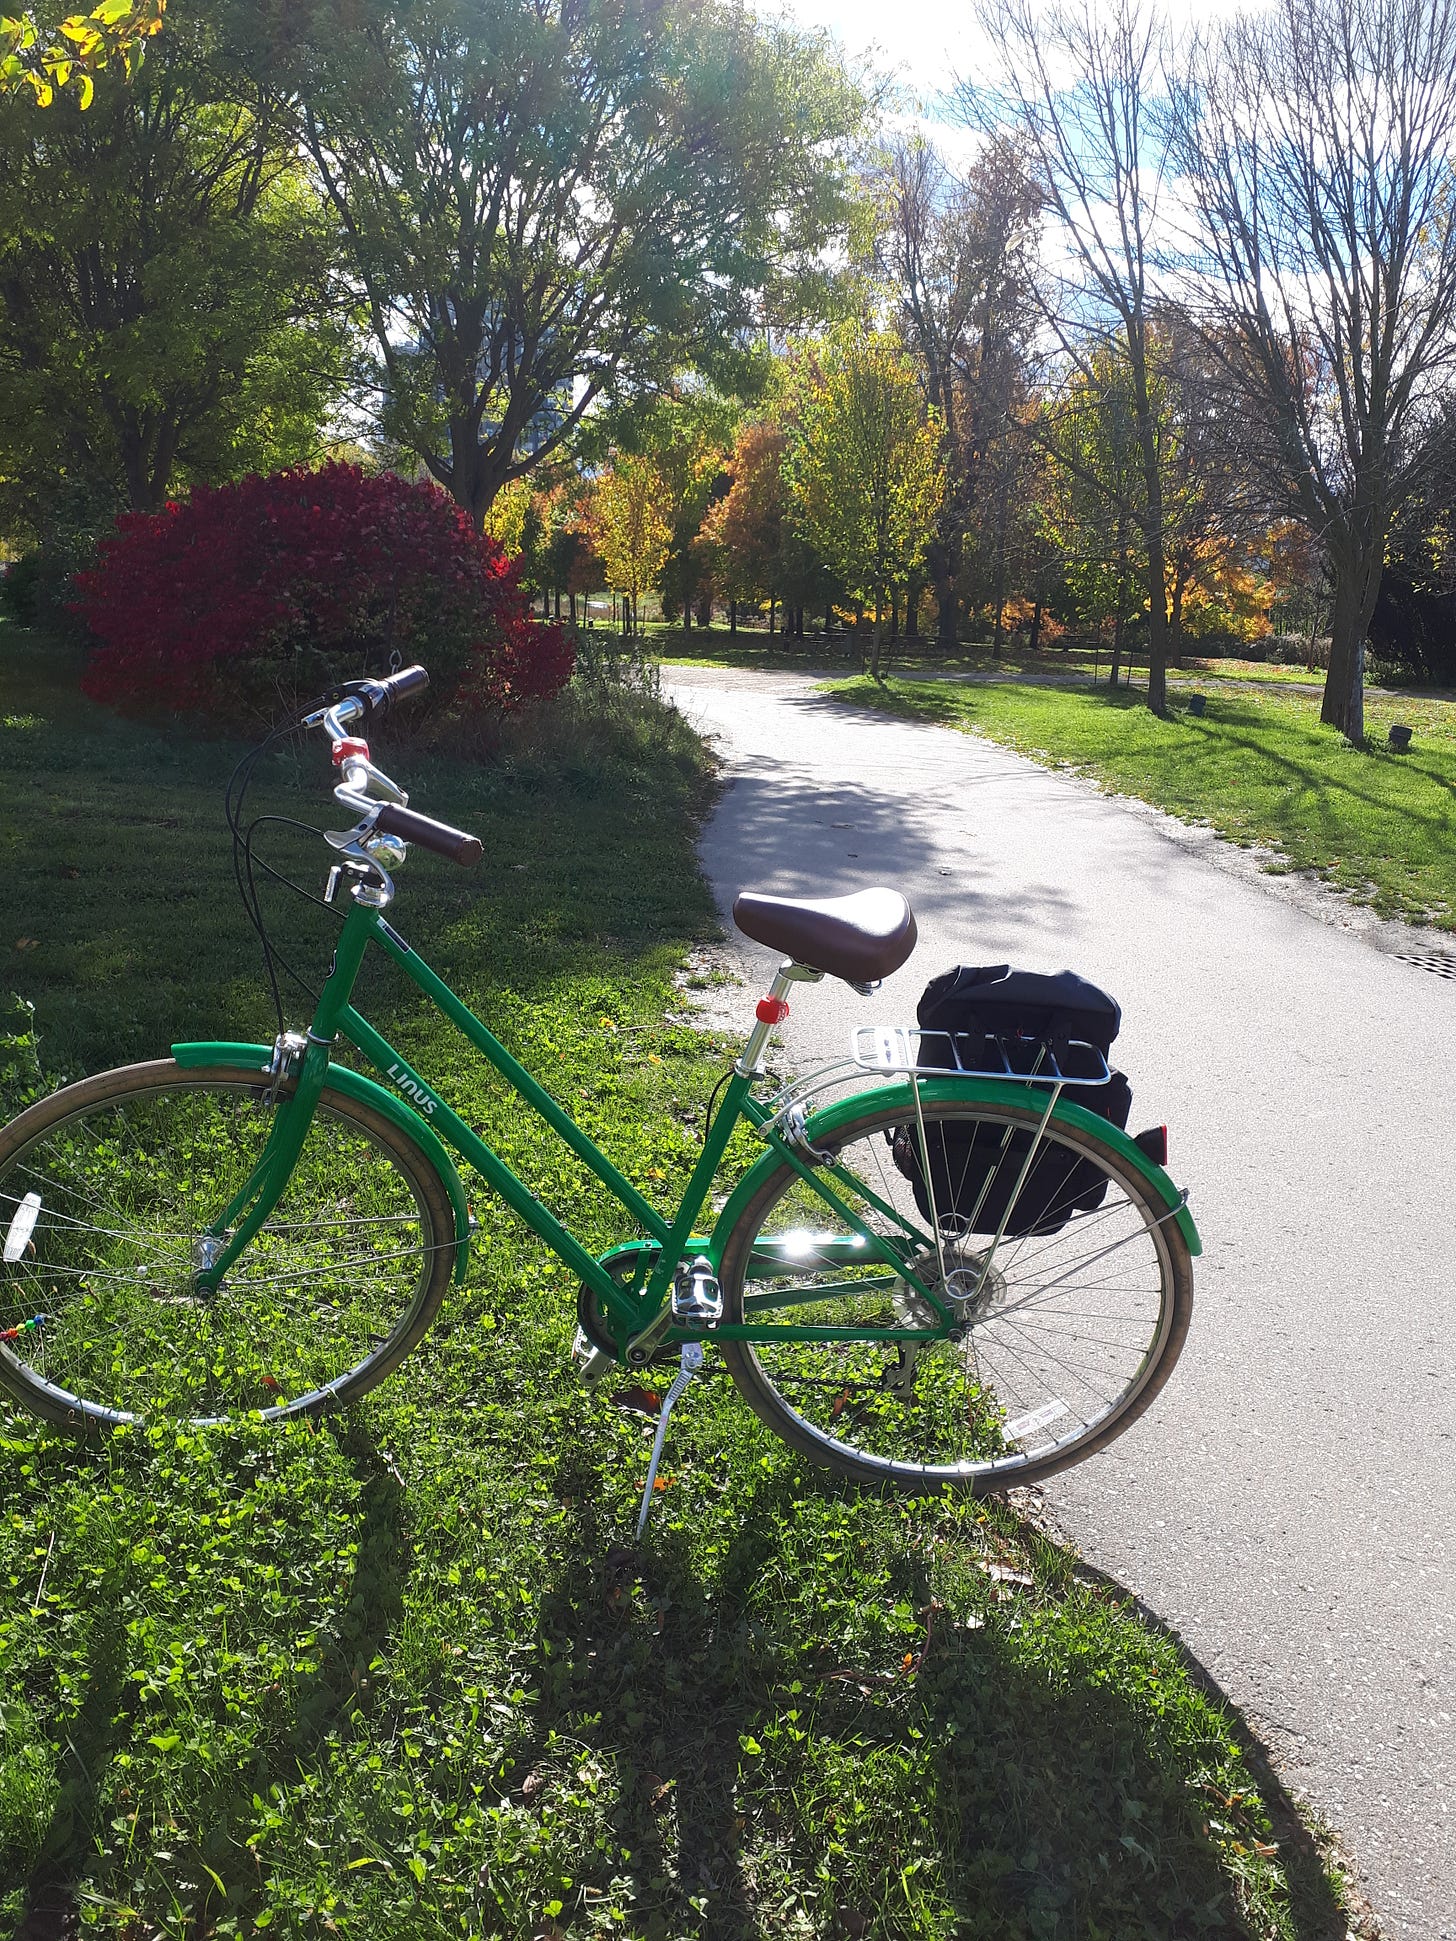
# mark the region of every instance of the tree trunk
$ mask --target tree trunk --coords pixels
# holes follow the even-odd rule
[[[1148,392],[1143,343],[1138,340],[1134,357],[1134,398],[1141,452],[1144,487],[1143,529],[1147,556],[1149,628],[1148,641],[1148,706],[1156,716],[1167,716],[1166,675],[1168,640],[1166,564],[1161,487],[1154,408]]]
[[[1356,539],[1331,553],[1335,584],[1331,626],[1330,661],[1322,703],[1320,720],[1339,729],[1356,747],[1364,744],[1363,662],[1365,637],[1378,595],[1383,568],[1382,550]]]
[[[907,642],[919,640],[919,604],[924,583],[917,577],[912,577],[907,586],[906,597],[905,634]]]
[[[1182,614],[1186,588],[1185,575],[1180,565],[1175,568],[1172,595],[1169,650],[1175,657],[1182,657]]]
[[[1117,528],[1117,541],[1119,565],[1109,686],[1115,688],[1118,683],[1127,600],[1129,569],[1127,545],[1127,513],[1120,509]]]
[[[956,587],[957,563],[953,549],[943,541],[934,541],[928,551],[926,564],[937,603],[937,619],[936,634],[937,644],[943,648],[954,648],[958,637],[959,603]]]
[[[768,628],[769,637],[773,638],[775,631],[775,612],[776,602],[775,597],[771,595],[769,607]]]
[[[1042,602],[1039,598],[1035,603],[1029,641],[1029,654],[1033,656],[1038,652],[1042,623],[1043,611]]]
[[[880,664],[881,654],[881,601],[877,594],[874,606],[874,616],[872,636],[870,670],[871,676],[877,683],[882,681]]]
[[[890,618],[889,643],[892,647],[897,642],[899,634],[899,618],[898,595],[892,591],[890,598]]]
[[[732,598],[729,603],[729,626],[730,636],[736,635],[737,621],[737,600]]]

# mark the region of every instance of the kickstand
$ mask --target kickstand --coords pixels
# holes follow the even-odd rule
[[[671,1411],[693,1377],[703,1367],[704,1353],[701,1342],[692,1341],[682,1344],[680,1370],[673,1380],[662,1403],[644,1491],[636,1534],[639,1542],[644,1534],[652,1503],[655,1482]]]

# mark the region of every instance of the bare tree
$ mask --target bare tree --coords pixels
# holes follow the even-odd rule
[[[1456,0],[1276,0],[1272,8],[1239,18],[1196,52],[1178,98],[1177,145],[1196,206],[1200,241],[1189,290],[1203,311],[1205,338],[1242,394],[1248,427],[1264,424],[1263,465],[1283,485],[1287,503],[1325,546],[1334,585],[1331,656],[1321,717],[1358,744],[1364,741],[1363,652],[1393,518],[1416,484],[1456,354]]]
[[[987,457],[1008,430],[1030,326],[1030,300],[1038,199],[1021,157],[1009,141],[993,141],[963,177],[952,172],[935,146],[918,134],[891,141],[878,156],[871,184],[881,203],[882,222],[875,249],[878,267],[894,294],[902,334],[920,359],[928,399],[942,425],[947,471],[947,493],[926,565],[938,601],[938,636],[947,645],[957,637],[957,584],[965,533],[989,487]]]
[[[1149,622],[1149,707],[1165,712],[1168,626],[1160,443],[1150,342],[1160,305],[1153,277],[1153,237],[1172,172],[1171,131],[1164,104],[1165,40],[1157,18],[1138,0],[1040,8],[1030,0],[981,0],[980,19],[998,54],[994,87],[961,82],[956,96],[965,121],[991,135],[1013,133],[1032,168],[1048,221],[1050,242],[1062,252],[1058,276],[1046,279],[1044,315],[1069,369],[1088,374],[1100,349],[1113,348],[1128,370],[1142,488],[1135,508],[1143,542]]]

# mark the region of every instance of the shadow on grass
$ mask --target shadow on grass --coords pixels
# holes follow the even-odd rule
[[[585,1891],[621,1900],[623,1869],[630,1876],[632,1916],[646,1941],[692,1933],[710,1941],[746,1941],[770,1933],[791,1885],[817,1906],[816,1935],[955,1936],[970,1941],[1078,1941],[1097,1933],[1138,1941],[1249,1934],[1231,1884],[1190,1781],[1191,1756],[1088,1664],[1062,1683],[1016,1648],[1020,1616],[993,1617],[974,1629],[935,1620],[913,1671],[843,1663],[827,1638],[801,1635],[764,1605],[763,1580],[774,1575],[777,1535],[806,1494],[835,1496],[837,1486],[783,1473],[750,1486],[739,1507],[738,1531],[711,1585],[689,1563],[681,1534],[665,1529],[640,1550],[611,1545],[589,1510],[582,1516],[580,1545],[541,1601],[535,1732],[518,1757],[515,1788],[541,1808],[570,1774],[552,1768],[552,1747],[587,1748],[617,1780],[607,1852]],[[1233,1727],[1274,1824],[1292,1897],[1288,1932],[1299,1941],[1344,1941],[1348,1931],[1314,1842],[1257,1744],[1238,1723]],[[923,1559],[899,1554],[882,1592],[924,1614],[938,1611]],[[589,1481],[566,1456],[556,1482],[561,1494],[590,1504]],[[1206,1673],[1183,1659],[1215,1704],[1223,1702]],[[773,1779],[759,1783],[757,1759],[771,1753]]]
[[[189,1813],[197,1844],[180,1830],[174,1835],[181,1876],[205,1882],[183,1920],[187,1935],[209,1935],[224,1913],[244,1916],[260,1895],[260,1876],[247,1841],[256,1823],[254,1793],[265,1795],[276,1778],[288,1785],[315,1762],[328,1735],[350,1711],[369,1705],[369,1667],[386,1649],[400,1618],[410,1565],[398,1477],[353,1411],[328,1420],[320,1432],[332,1435],[360,1485],[356,1565],[313,1675],[295,1690],[284,1732],[267,1739],[250,1766],[217,1769],[214,1783]],[[91,1609],[92,1647],[84,1701],[58,1752],[56,1803],[27,1887],[19,1924],[4,1941],[72,1941],[81,1930],[80,1888],[104,1895],[108,1881],[95,1872],[102,1813],[115,1811],[106,1781],[114,1760],[132,1741],[136,1689],[127,1676],[128,1631],[124,1587],[117,1582],[110,1596]]]
[[[1348,773],[1332,774],[1271,744],[1269,716],[1250,702],[1222,696],[1204,717],[1195,717],[1178,707],[1168,726],[1196,737],[1207,751],[1238,749],[1248,757],[1250,774],[1262,766],[1269,781],[1284,784],[1288,800],[1342,801],[1422,826],[1442,842],[1450,838],[1451,817],[1406,800],[1397,802],[1371,788],[1358,786],[1359,768],[1351,761]],[[987,724],[992,710],[965,687],[950,693],[906,693],[902,688],[875,692],[858,684],[847,693],[816,696],[819,705],[833,707],[867,723],[884,714],[941,725],[978,727]],[[1456,780],[1432,759],[1392,753],[1376,742],[1361,751],[1350,749],[1330,729],[1325,750],[1337,758],[1363,751],[1374,767],[1393,761],[1456,801]],[[1141,695],[1097,689],[1080,692],[1080,706],[1124,713],[1146,710]],[[1280,840],[1295,827],[1287,813],[1269,833]],[[1101,751],[1072,747],[1066,753],[1095,764]]]

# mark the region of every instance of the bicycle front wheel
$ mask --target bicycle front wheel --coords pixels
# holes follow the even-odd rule
[[[207,1423],[258,1413],[266,1418],[313,1414],[348,1403],[379,1381],[420,1339],[443,1298],[454,1260],[455,1218],[445,1187],[425,1154],[386,1118],[327,1088],[283,1197],[214,1293],[198,1292],[194,1281],[208,1231],[251,1177],[276,1117],[258,1075],[224,1069],[186,1070],[167,1060],[97,1074],[33,1105],[0,1134],[0,1387],[50,1422],[77,1431],[158,1418]]]
[[[854,1217],[848,1220],[788,1165],[772,1172],[733,1230],[720,1263],[726,1320],[783,1329],[780,1340],[724,1340],[721,1351],[742,1393],[764,1422],[809,1459],[858,1480],[922,1495],[949,1488],[978,1493],[1036,1481],[1102,1448],[1148,1406],[1173,1369],[1192,1315],[1189,1247],[1167,1207],[1124,1156],[1091,1135],[1052,1123],[1024,1186],[1017,1185],[1041,1113],[1032,1108],[956,1102],[892,1111],[869,1111],[818,1144],[830,1156],[820,1175]],[[949,1338],[904,1341],[794,1338],[797,1329],[931,1329],[938,1320],[929,1302],[886,1259],[873,1257],[860,1229],[877,1237],[954,1318]],[[1007,1234],[992,1247],[1004,1215]]]

